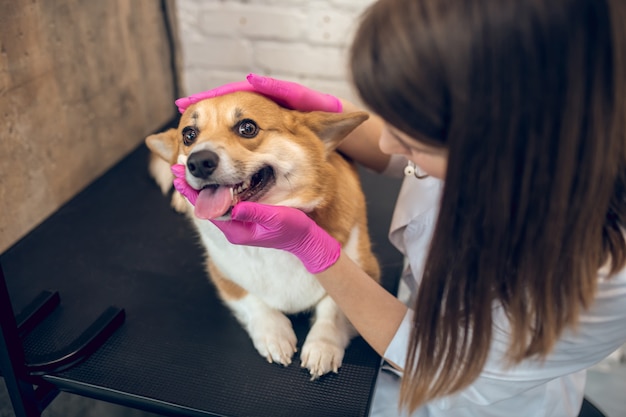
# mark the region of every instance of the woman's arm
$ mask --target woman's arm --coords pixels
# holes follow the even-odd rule
[[[381,118],[376,115],[370,113],[370,118],[360,125],[345,138],[339,146],[339,150],[346,155],[362,165],[379,173],[383,172],[388,165],[390,156],[382,152],[379,147],[379,139],[381,135],[384,124]],[[341,99],[343,112],[350,112],[361,111],[362,109],[351,103],[346,100]]]
[[[388,292],[361,269],[346,255],[342,252],[337,262],[321,273],[315,274],[319,282],[342,310],[360,334],[379,355],[383,356],[395,335],[407,312],[407,307],[399,300]]]

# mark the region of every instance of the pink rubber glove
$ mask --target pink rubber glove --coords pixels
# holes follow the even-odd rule
[[[297,256],[302,262],[308,271],[315,274],[325,270],[336,262],[341,252],[340,244],[303,212],[294,208],[279,206],[274,206],[244,201],[237,204],[233,207],[230,221],[211,220],[225,235],[232,244],[262,247],[285,250]],[[174,187],[194,205],[197,199],[199,192],[188,185],[185,179],[185,165],[177,164],[170,167],[175,176]]]
[[[236,204],[232,210],[230,221],[212,221],[224,234],[231,243],[241,245],[280,249],[290,252],[299,258],[309,272],[315,274],[326,270],[338,260],[341,252],[341,248],[339,243],[302,211],[289,207],[268,205],[246,201]]]
[[[194,189],[186,182],[185,177],[185,166],[181,164],[176,164],[171,166],[171,170],[175,177],[173,184],[176,190],[184,196],[191,204],[195,206],[199,193],[199,191]]]
[[[174,102],[178,107],[180,113],[183,113],[189,106],[202,100],[227,94],[238,91],[250,91],[259,93],[273,100],[282,106],[288,108],[301,111],[318,111],[335,112],[340,113],[342,110],[342,105],[339,99],[331,95],[318,92],[301,85],[297,83],[279,80],[255,74],[249,74],[244,81],[231,83],[209,90],[178,99]]]

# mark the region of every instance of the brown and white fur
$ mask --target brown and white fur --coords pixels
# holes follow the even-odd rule
[[[335,150],[341,140],[369,116],[363,112],[344,114],[317,112],[304,113],[283,108],[263,96],[248,92],[238,92],[201,101],[189,107],[182,116],[178,128],[147,137],[145,142],[152,152],[162,159],[151,157],[150,171],[165,194],[173,183],[169,166],[177,162],[186,164],[186,180],[195,190],[219,185],[236,188],[264,168],[271,167],[273,176],[235,198],[293,207],[303,210],[342,245],[343,251],[378,282],[379,266],[372,252],[367,228],[365,201],[355,167]],[[312,324],[302,348],[300,356],[302,366],[308,368],[313,379],[341,367],[345,349],[356,332],[335,303],[296,257],[286,251],[230,244],[212,222],[198,218],[193,214],[194,208],[176,192],[171,203],[175,208],[190,215],[207,252],[207,270],[222,299],[247,331],[259,353],[269,361],[289,365],[296,350],[296,336],[286,315],[310,310],[314,312]],[[206,162],[209,169],[200,173],[192,163],[196,177],[190,171],[190,159],[196,164]]]

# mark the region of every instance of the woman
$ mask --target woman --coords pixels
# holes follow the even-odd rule
[[[233,243],[277,248],[291,251],[306,264],[313,263],[319,280],[370,345],[403,373],[398,399],[403,409],[420,416],[576,416],[582,402],[585,369],[602,359],[626,341],[626,243],[623,232],[626,218],[626,121],[625,4],[620,0],[379,0],[364,14],[351,49],[351,74],[361,98],[377,115],[354,132],[341,149],[363,164],[380,171],[393,171],[399,157],[414,163],[428,179],[406,177],[394,217],[391,238],[407,257],[412,300],[408,307],[374,283],[336,248],[332,238],[298,210],[243,202],[234,207],[231,222],[215,222]],[[247,81],[177,101],[179,105],[242,88],[258,91],[289,107],[305,110],[350,111],[355,106],[293,84],[251,75]],[[179,178],[176,188],[185,194],[191,192]],[[395,404],[386,416],[399,413]]]

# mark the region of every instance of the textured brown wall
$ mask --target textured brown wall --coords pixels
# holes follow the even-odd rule
[[[0,3],[0,254],[130,151],[140,144],[145,136],[172,118],[176,112],[173,103],[175,84],[171,66],[170,45],[160,1],[108,0],[104,1],[76,0],[13,0]],[[170,1],[168,10],[174,10]]]

